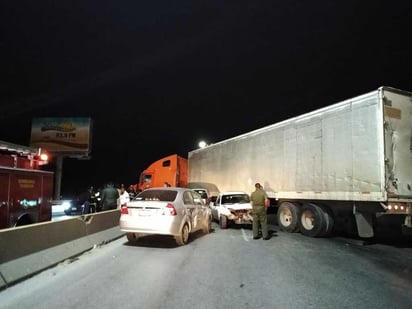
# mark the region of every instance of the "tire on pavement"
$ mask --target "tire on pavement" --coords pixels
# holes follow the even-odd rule
[[[219,222],[220,228],[222,229],[226,229],[228,226],[227,217],[223,215],[220,215]]]
[[[306,236],[313,237],[321,237],[325,234],[327,227],[328,229],[328,224],[327,217],[324,210],[319,206],[313,203],[305,203],[301,208],[301,210],[299,222],[300,232]]]
[[[187,223],[185,223],[182,228],[179,235],[175,237],[175,238],[177,245],[182,246],[187,244],[189,237],[189,227]]]
[[[206,224],[203,226],[202,231],[202,232],[206,234],[210,233],[211,229],[212,221],[212,217],[210,217]]]
[[[290,202],[282,202],[278,209],[277,214],[277,221],[279,228],[283,231],[285,231],[291,233],[297,232],[299,231],[299,227],[300,211],[299,207],[296,203]]]
[[[335,222],[334,217],[332,211],[326,206],[321,204],[317,205],[323,210],[325,218],[325,226],[324,231],[322,236],[325,237],[329,236],[332,232],[334,228],[334,224]]]
[[[138,235],[140,234],[134,233],[126,233],[126,236],[129,243],[133,243],[137,241],[140,236]]]

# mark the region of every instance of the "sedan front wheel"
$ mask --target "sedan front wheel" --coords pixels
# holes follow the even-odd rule
[[[228,221],[226,216],[222,215],[220,215],[219,224],[221,228],[222,229],[226,229],[228,225]]]

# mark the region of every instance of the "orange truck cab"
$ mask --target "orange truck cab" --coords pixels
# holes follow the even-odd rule
[[[151,187],[160,187],[164,186],[181,187],[187,187],[188,171],[188,160],[176,154],[174,154],[165,157],[154,162],[150,165],[140,174],[139,181],[137,185],[137,190],[142,191]]]

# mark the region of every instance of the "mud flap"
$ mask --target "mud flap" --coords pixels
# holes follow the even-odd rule
[[[411,215],[407,215],[406,217],[405,215],[404,223],[401,227],[402,234],[409,237],[412,236],[412,217]]]
[[[370,238],[374,236],[374,233],[372,219],[372,214],[366,213],[356,212],[354,213],[355,217],[357,226],[358,234],[360,237],[365,238]]]
[[[401,226],[402,235],[407,237],[411,237],[412,235],[412,228],[404,225]]]

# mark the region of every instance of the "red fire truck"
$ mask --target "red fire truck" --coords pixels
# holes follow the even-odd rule
[[[47,164],[47,157],[38,149],[2,141],[0,141],[0,229],[47,221],[51,221],[51,204],[53,193],[54,172],[41,170],[41,165]]]

